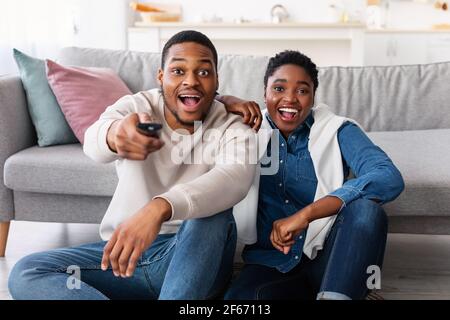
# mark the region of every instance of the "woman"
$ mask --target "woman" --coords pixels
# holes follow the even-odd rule
[[[370,289],[379,288],[380,275],[387,235],[387,217],[381,205],[396,198],[405,187],[400,173],[386,154],[370,140],[354,121],[334,115],[325,105],[314,106],[314,96],[319,84],[317,66],[306,56],[296,51],[284,51],[271,58],[264,77],[266,112],[262,126],[279,131],[278,147],[274,149],[279,151],[279,169],[275,175],[260,175],[257,223],[257,242],[244,248],[243,253],[244,267],[225,295],[225,299],[363,299]],[[245,102],[232,96],[223,96],[218,99],[228,105],[228,110],[248,115],[245,120],[258,128],[255,103]],[[266,149],[274,150],[271,141]]]

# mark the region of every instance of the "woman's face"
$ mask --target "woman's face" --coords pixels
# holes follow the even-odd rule
[[[314,86],[310,77],[303,68],[292,64],[287,64],[278,68],[268,79],[265,95],[267,108],[270,116],[283,135],[283,136],[288,137],[290,133],[294,131],[298,126],[302,124],[308,115],[314,103]]]

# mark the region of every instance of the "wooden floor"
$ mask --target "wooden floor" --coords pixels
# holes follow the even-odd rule
[[[450,236],[411,235],[403,234],[389,234],[382,279],[380,295],[387,299],[441,299],[450,300]],[[35,252],[61,247],[76,245],[100,240],[98,233],[98,225],[19,222],[12,222],[10,231],[9,242],[5,258],[0,258],[0,300],[11,299],[7,287],[8,274],[16,261],[25,255]]]

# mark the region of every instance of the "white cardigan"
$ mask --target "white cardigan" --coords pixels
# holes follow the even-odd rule
[[[312,109],[314,120],[309,137],[308,149],[310,153],[314,167],[318,182],[314,200],[315,201],[329,194],[342,186],[344,181],[342,159],[339,145],[337,137],[337,132],[344,122],[349,121],[353,122],[358,125],[355,121],[347,118],[338,116],[331,112],[326,104],[319,104]],[[260,175],[260,167],[258,166],[254,181],[246,198],[239,203],[234,208],[234,215],[238,229],[239,241],[245,244],[251,244],[257,241],[256,221],[257,217],[258,196]],[[310,223],[308,228],[304,245],[303,252],[311,259],[315,258],[318,251],[322,249],[326,238],[335,220],[337,215],[318,219]],[[272,133],[272,129],[265,116],[258,136],[259,142],[259,160],[265,152],[269,140]]]

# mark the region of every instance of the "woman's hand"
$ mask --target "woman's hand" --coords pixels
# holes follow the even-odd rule
[[[237,114],[243,117],[243,123],[248,125],[254,129],[257,132],[260,128],[263,120],[261,111],[259,106],[256,102],[243,100],[233,96],[221,96],[217,95],[216,99],[224,104],[226,108],[227,112]]]
[[[296,238],[303,230],[307,229],[309,223],[303,209],[295,214],[286,218],[280,219],[273,222],[273,226],[271,234],[270,239],[274,247],[278,250],[286,254],[288,253],[291,247],[295,242]]]
[[[292,246],[295,242],[296,238],[303,230],[307,229],[308,225],[314,220],[330,216],[337,214],[344,204],[344,203],[340,198],[333,196],[325,196],[302,209],[296,213],[288,217],[274,221],[270,239],[274,247],[285,254],[287,254]]]

